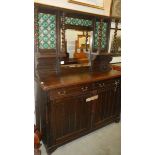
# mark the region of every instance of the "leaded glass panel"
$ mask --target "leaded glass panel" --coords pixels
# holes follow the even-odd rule
[[[84,19],[75,18],[69,17],[65,17],[65,24],[67,24],[79,26],[84,26],[89,27],[87,26],[92,26],[92,20]]]
[[[102,35],[101,44],[101,48],[103,48],[104,49],[106,45],[106,35],[107,27],[107,23],[104,23],[103,21],[102,25],[103,23],[102,28]],[[96,22],[96,26],[94,38],[94,46],[97,50],[98,46],[98,41],[99,27],[100,22]]]
[[[39,13],[38,17],[39,33],[39,48],[42,49],[52,49],[56,48],[56,16],[54,15],[42,13]]]

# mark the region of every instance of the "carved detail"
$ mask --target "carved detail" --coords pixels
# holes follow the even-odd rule
[[[116,82],[115,80],[115,86],[114,91],[116,92],[120,82],[119,81],[118,79]]]
[[[88,51],[88,31],[86,31],[86,51]]]
[[[62,18],[62,52],[65,53],[65,13],[63,11]]]
[[[117,53],[118,49],[117,48],[117,36],[118,26],[119,20],[115,20],[115,29],[114,34],[113,45],[112,50],[113,48],[112,52],[114,53]]]
[[[38,40],[38,29],[39,31],[38,26],[38,9],[36,6],[34,9],[34,43],[36,53],[38,50],[38,45],[39,47]]]
[[[98,34],[99,32],[98,37],[98,51],[100,54],[101,49],[101,45],[102,37],[102,30],[103,20],[102,18],[99,24],[99,30]]]

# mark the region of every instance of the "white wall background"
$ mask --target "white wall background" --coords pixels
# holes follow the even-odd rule
[[[100,9],[93,8],[85,6],[75,4],[67,2],[69,1],[67,0],[34,0],[34,2],[42,4],[54,6],[64,8],[75,10],[85,12],[96,14],[101,15],[109,16],[110,12],[110,8],[111,2],[113,0],[103,0],[104,2],[104,10]]]

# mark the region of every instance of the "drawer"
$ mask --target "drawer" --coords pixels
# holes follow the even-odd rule
[[[83,84],[81,85],[77,85],[68,87],[64,87],[51,90],[49,93],[51,99],[56,98],[60,98],[64,97],[73,96],[81,94],[87,93],[92,90],[93,86],[92,88],[92,84]]]
[[[105,80],[96,82],[94,83],[95,89],[104,89],[107,88],[105,89],[113,87],[118,87],[119,86],[121,81],[120,82],[120,78],[116,78],[116,79]]]

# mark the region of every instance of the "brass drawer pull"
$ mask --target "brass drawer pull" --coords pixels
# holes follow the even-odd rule
[[[116,86],[118,86],[120,82],[118,81],[120,80],[116,80],[115,83]]]
[[[116,92],[119,85],[120,84],[119,80],[116,80],[115,82],[115,86],[114,91]]]
[[[61,95],[65,95],[66,93],[65,89],[64,91],[59,91],[58,94]]]
[[[105,86],[105,85],[106,84],[102,83],[103,84],[99,83],[99,87],[101,87],[101,88]]]
[[[87,91],[88,89],[87,85],[86,87],[82,87],[82,89],[81,87],[82,91]]]

